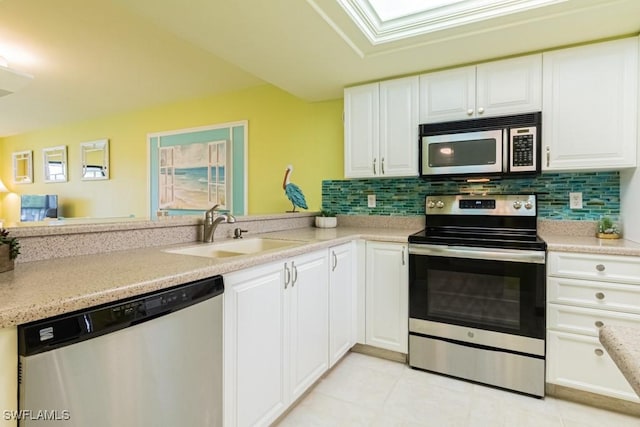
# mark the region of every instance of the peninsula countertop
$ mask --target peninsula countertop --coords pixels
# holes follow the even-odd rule
[[[609,325],[604,325],[599,332],[599,339],[603,346],[606,350],[638,396],[640,396],[640,327]]]
[[[245,237],[275,238],[296,241],[296,245],[255,254],[224,258],[209,258],[168,253],[163,250],[200,244],[195,242],[185,244],[118,251],[98,254],[75,256],[16,264],[15,270],[0,274],[0,327],[14,326],[174,286],[219,274],[223,274],[348,242],[357,239],[405,243],[409,235],[419,230],[413,229],[400,229],[353,227],[340,227],[331,229],[303,228],[259,234]]]

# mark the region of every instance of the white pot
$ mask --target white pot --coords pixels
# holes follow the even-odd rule
[[[335,217],[322,217],[318,216],[316,217],[315,218],[315,226],[319,228],[335,228],[337,225],[337,218]]]

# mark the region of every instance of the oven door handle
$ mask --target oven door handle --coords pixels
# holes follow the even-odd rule
[[[482,248],[454,246],[448,246],[421,244],[409,244],[409,254],[416,255],[436,256],[487,260],[545,264],[545,251],[504,249],[496,248]]]

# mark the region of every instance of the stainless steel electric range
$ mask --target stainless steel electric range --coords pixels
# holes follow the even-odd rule
[[[537,195],[447,195],[426,197],[426,229],[409,237],[409,364],[413,367],[503,388],[539,397],[544,396],[545,370],[545,243],[537,235]]]

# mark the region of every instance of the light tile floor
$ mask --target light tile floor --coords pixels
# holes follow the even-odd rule
[[[463,427],[489,426],[494,427],[640,427],[640,418],[607,411],[550,397],[538,399],[411,369],[406,365],[357,353],[350,353],[323,379],[318,383],[305,399],[282,420],[278,427],[301,426],[337,426],[412,427],[429,426],[446,427],[450,426]]]

